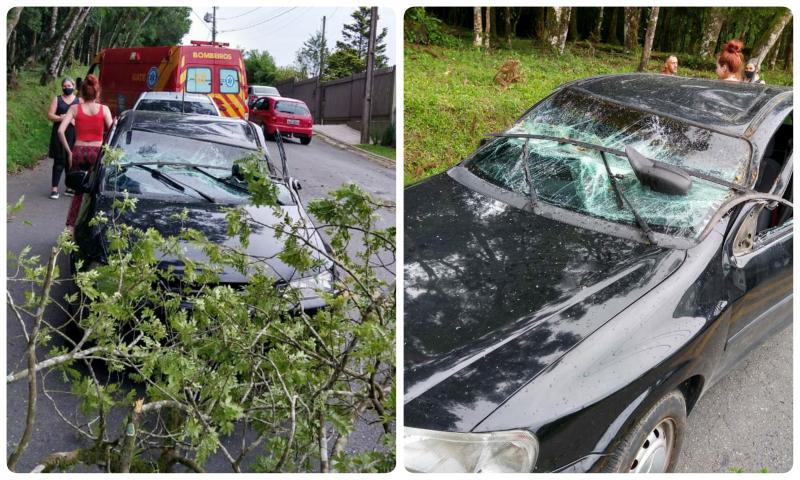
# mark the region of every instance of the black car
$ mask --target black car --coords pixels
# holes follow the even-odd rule
[[[200,231],[209,240],[238,248],[238,240],[227,235],[226,208],[242,205],[259,225],[255,224],[245,253],[263,259],[276,277],[276,285],[294,285],[302,295],[301,308],[312,311],[325,305],[316,291],[331,291],[334,271],[332,263],[324,254],[326,245],[303,208],[298,193],[299,183],[287,176],[284,160],[280,176],[267,153],[265,140],[259,127],[240,119],[131,110],[123,113],[110,135],[109,148],[122,150],[121,160],[107,163],[102,155],[91,172],[70,174],[69,182],[85,192],[75,228],[75,240],[79,248],[72,261],[82,260],[84,265],[106,262],[108,248],[102,225],[95,225],[90,222],[99,213],[104,211],[109,219],[114,200],[124,192],[138,200],[135,211],[125,213],[120,222],[144,229],[154,226],[163,236],[178,235],[182,223],[174,220],[176,214],[188,213],[182,226]],[[265,174],[270,176],[277,187],[281,213],[305,224],[309,242],[315,249],[314,255],[325,266],[317,271],[300,272],[282,262],[276,255],[283,250],[283,239],[275,239],[274,230],[268,227],[282,220],[270,206],[254,206],[250,201],[250,193],[238,170],[238,161],[254,153],[263,158]],[[233,268],[228,268],[219,275],[220,284],[240,286],[248,283],[248,277]],[[176,258],[164,255],[159,264],[179,278],[184,265]],[[205,260],[203,253],[188,245],[184,248],[194,260]]]
[[[792,91],[787,88],[646,74],[628,74],[592,78],[565,84],[525,113],[507,132],[491,135],[477,151],[448,171],[408,187],[405,192],[404,402],[406,467],[414,472],[672,471],[676,465],[688,415],[702,395],[753,348],[792,323]]]

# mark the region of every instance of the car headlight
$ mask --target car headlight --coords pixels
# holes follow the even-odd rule
[[[405,427],[405,464],[408,471],[429,473],[520,472],[530,472],[535,464],[539,451],[538,441],[532,433],[524,430],[505,431],[485,433],[457,433],[427,430]]]
[[[316,292],[320,290],[327,291],[332,290],[333,278],[331,271],[324,271],[319,274],[290,281],[289,285],[298,290],[298,294],[301,299],[313,298],[319,296]]]

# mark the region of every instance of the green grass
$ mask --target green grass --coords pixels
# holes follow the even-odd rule
[[[407,184],[440,172],[457,163],[476,148],[483,134],[506,129],[530,107],[562,83],[572,80],[601,74],[634,72],[640,56],[613,51],[605,46],[591,54],[586,42],[568,45],[563,55],[559,56],[545,49],[533,48],[531,40],[516,40],[512,50],[502,49],[488,55],[471,47],[463,37],[458,48],[449,48],[404,44],[404,179]],[[504,90],[492,81],[498,69],[508,57],[520,60],[524,77],[523,81]],[[791,72],[765,71],[762,76],[771,84],[792,85]],[[679,74],[685,76],[715,78],[713,60],[707,69],[697,70],[680,67]],[[663,61],[663,54],[648,64],[648,72],[658,72]]]
[[[392,147],[388,147],[380,145],[368,144],[358,144],[357,147],[388,159],[395,160],[396,158],[396,149]]]
[[[7,171],[12,173],[33,165],[47,156],[51,129],[51,123],[46,116],[52,98],[60,92],[60,79],[45,86],[38,85],[42,70],[26,70],[20,72],[18,78],[19,87],[15,89],[8,89],[7,97]],[[79,66],[66,73],[72,77],[83,76],[88,68],[84,66]]]

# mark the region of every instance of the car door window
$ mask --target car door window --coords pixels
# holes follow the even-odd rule
[[[211,82],[211,69],[206,67],[191,67],[187,69],[186,86],[185,91],[189,93],[205,93],[203,94],[211,93],[212,89]]]
[[[219,70],[219,80],[220,78],[219,91],[222,93],[238,93],[240,89],[238,71],[235,69],[228,69],[224,68]]]
[[[732,245],[732,255],[737,256],[747,255],[762,248],[792,232],[793,224],[793,207],[784,203],[774,202],[770,204],[758,203],[747,204],[742,211],[743,217],[735,234]],[[792,175],[790,176],[782,199],[792,203]],[[786,168],[792,169],[791,159]]]

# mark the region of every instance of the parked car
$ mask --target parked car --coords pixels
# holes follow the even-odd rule
[[[92,225],[91,220],[102,211],[110,218],[113,201],[124,191],[138,200],[136,211],[124,213],[121,222],[145,229],[154,226],[163,236],[178,235],[181,224],[172,220],[173,215],[188,212],[183,226],[200,230],[207,238],[237,248],[239,240],[228,238],[227,231],[226,208],[242,205],[257,222],[266,225],[279,224],[287,214],[295,221],[305,224],[309,243],[317,249],[313,254],[324,266],[312,271],[298,271],[282,262],[277,255],[283,250],[284,240],[275,238],[272,228],[254,228],[245,252],[263,260],[277,278],[276,285],[295,285],[303,296],[300,307],[308,311],[323,307],[325,303],[316,291],[330,291],[334,272],[332,262],[324,254],[326,246],[304,209],[299,197],[297,182],[287,176],[284,162],[280,176],[267,153],[265,140],[259,128],[247,121],[228,118],[126,110],[121,116],[110,136],[109,147],[122,149],[122,160],[107,165],[102,156],[91,172],[73,172],[67,177],[71,186],[85,195],[74,233],[78,251],[73,255],[72,265],[81,259],[86,266],[106,262],[107,242],[102,225]],[[238,160],[253,153],[263,157],[265,175],[270,175],[278,190],[278,200],[283,214],[278,216],[271,206],[252,206],[249,192],[234,166]],[[249,282],[248,276],[229,267],[219,275],[220,284],[243,286]],[[165,268],[171,268],[179,279],[184,265],[175,258],[165,255],[159,262]],[[188,248],[197,261],[205,260],[201,252]]]
[[[645,74],[594,77],[564,85],[527,111],[508,131],[494,135],[459,165],[405,189],[404,415],[406,468],[422,472],[542,472],[563,471],[666,472],[675,469],[689,416],[699,398],[754,348],[792,323],[793,246],[792,187],[792,92],[790,88]]]
[[[250,85],[247,92],[248,94],[247,100],[248,102],[248,106],[252,106],[252,103],[259,98],[263,96],[269,96],[280,97],[281,95],[277,88],[272,86]]]
[[[222,116],[216,104],[210,96],[202,94],[193,94],[174,92],[142,92],[132,110],[180,113],[188,113],[204,115]]]
[[[278,130],[282,136],[292,138],[299,138],[303,145],[308,145],[311,141],[313,133],[313,118],[306,104],[299,100],[280,97],[260,97],[253,105],[250,112],[249,119],[255,123],[261,125],[267,138],[272,139]]]

